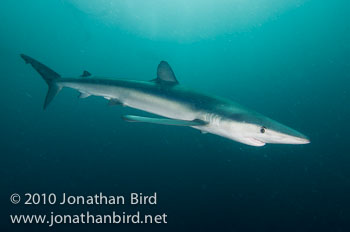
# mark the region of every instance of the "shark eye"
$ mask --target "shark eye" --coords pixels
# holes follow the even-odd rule
[[[265,133],[266,129],[265,125],[264,127],[263,125],[260,129],[261,134],[262,133]]]

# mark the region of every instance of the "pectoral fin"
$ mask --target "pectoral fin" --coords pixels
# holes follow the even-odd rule
[[[202,121],[203,120],[196,119],[191,121],[181,120],[172,119],[164,118],[155,118],[145,117],[130,115],[126,115],[122,117],[124,118],[123,119],[129,122],[139,122],[150,123],[166,125],[183,126],[197,126],[206,125],[206,122]]]

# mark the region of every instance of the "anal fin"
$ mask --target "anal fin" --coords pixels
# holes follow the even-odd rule
[[[123,105],[123,103],[117,99],[113,99],[113,98],[109,100],[108,105],[112,106],[113,105]]]

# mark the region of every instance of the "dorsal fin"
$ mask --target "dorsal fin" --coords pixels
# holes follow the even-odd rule
[[[86,77],[91,76],[91,73],[87,72],[89,71],[84,70],[82,75],[79,77]]]
[[[154,81],[158,83],[168,84],[172,84],[172,85],[180,83],[177,80],[173,71],[169,64],[165,61],[161,61],[157,69],[157,77]]]

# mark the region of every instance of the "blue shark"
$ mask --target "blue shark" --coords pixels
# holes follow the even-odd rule
[[[309,139],[301,133],[263,115],[240,105],[231,100],[194,91],[186,88],[180,85],[170,65],[165,61],[161,61],[157,69],[157,77],[149,81],[142,81],[119,79],[111,79],[93,76],[85,70],[82,75],[78,77],[62,77],[57,73],[45,65],[27,55],[21,54],[25,62],[30,64],[41,76],[48,85],[48,90],[44,104],[44,110],[49,105],[56,95],[60,92],[62,88],[71,88],[80,92],[79,98],[85,98],[91,96],[99,96],[109,100],[109,105],[121,105],[137,109],[160,116],[162,117],[145,117],[134,115],[126,115],[122,118],[129,122],[140,122],[167,125],[191,127],[205,133],[211,133],[220,136],[245,144],[253,146],[263,146],[268,143],[277,144],[305,144],[310,143]]]

